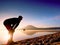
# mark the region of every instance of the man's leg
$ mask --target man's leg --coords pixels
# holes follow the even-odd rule
[[[10,38],[9,40],[13,41],[13,33],[15,32],[9,32]]]
[[[11,25],[7,25],[7,23],[5,26],[7,29],[9,33],[10,37],[10,39],[8,39],[8,44],[11,45],[13,42],[13,35],[14,31],[11,27]]]

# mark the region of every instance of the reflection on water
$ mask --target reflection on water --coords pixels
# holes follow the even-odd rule
[[[22,40],[30,38],[32,38],[45,35],[50,34],[57,33],[53,31],[49,31],[43,30],[44,31],[40,30],[28,30],[22,31],[24,30],[19,30],[15,32],[14,36],[13,40],[14,38],[14,41]]]
[[[56,30],[25,30],[25,31],[23,31],[23,33],[27,34],[27,35],[32,35],[38,33],[44,34],[44,33],[46,34],[47,33],[48,34],[48,33],[51,34],[51,33],[57,32],[58,30],[57,31]],[[41,32],[44,32],[44,33]],[[45,32],[47,32],[45,33]],[[50,32],[50,33],[49,33]]]

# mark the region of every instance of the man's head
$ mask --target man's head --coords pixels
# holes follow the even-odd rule
[[[18,20],[22,20],[23,17],[21,16],[17,17],[20,19]]]

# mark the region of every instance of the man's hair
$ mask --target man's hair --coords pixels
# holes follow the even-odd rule
[[[23,17],[21,16],[18,17],[21,21]]]

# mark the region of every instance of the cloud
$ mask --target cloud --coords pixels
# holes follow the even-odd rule
[[[56,15],[58,16],[55,16],[49,19],[52,20],[60,20],[60,15]]]

